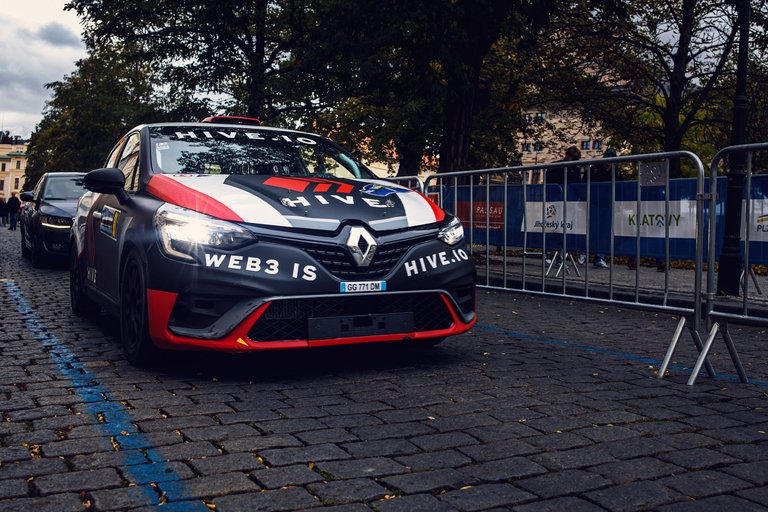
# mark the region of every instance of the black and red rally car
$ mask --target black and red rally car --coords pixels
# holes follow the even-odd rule
[[[213,122],[140,125],[127,133],[111,151],[104,168],[89,172],[84,179],[88,192],[80,200],[72,229],[70,280],[72,311],[83,316],[102,309],[119,317],[122,342],[127,359],[137,364],[150,358],[155,348],[242,351],[306,347],[365,342],[404,340],[413,344],[429,344],[470,329],[475,322],[474,290],[475,272],[460,222],[416,191],[376,178],[363,164],[329,140],[308,133],[235,123],[222,124],[220,118]]]

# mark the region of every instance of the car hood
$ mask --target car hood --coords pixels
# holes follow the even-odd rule
[[[74,217],[77,207],[78,199],[68,199],[66,200],[42,200],[40,204],[39,211],[41,214],[61,217],[66,217],[70,218]]]
[[[327,179],[323,178],[249,175],[226,175],[158,174],[151,177],[146,191],[161,200],[224,220],[269,226],[334,231],[344,222],[357,220],[366,223],[374,230],[384,231],[424,225],[442,221],[446,214],[430,200],[419,193],[405,187],[381,180]]]

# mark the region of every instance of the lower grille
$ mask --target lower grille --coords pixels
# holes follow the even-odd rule
[[[252,341],[308,340],[308,319],[313,318],[342,317],[364,315],[381,315],[395,313],[413,313],[415,331],[422,332],[449,328],[453,321],[445,303],[439,293],[428,294],[391,294],[375,296],[357,296],[307,299],[286,299],[274,301],[249,331],[248,336]]]

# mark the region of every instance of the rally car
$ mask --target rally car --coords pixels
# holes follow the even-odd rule
[[[131,129],[114,147],[103,168],[89,172],[83,179],[88,192],[80,199],[72,227],[70,266],[71,309],[78,315],[91,315],[102,309],[118,316],[125,358],[136,364],[147,362],[158,349],[207,349],[233,352],[400,340],[411,344],[432,345],[447,336],[468,331],[476,321],[474,295],[475,271],[459,220],[416,191],[375,177],[361,162],[329,140],[309,133],[216,120],[212,122],[148,124]]]

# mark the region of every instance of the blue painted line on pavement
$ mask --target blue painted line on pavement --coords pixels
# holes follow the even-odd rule
[[[128,480],[139,485],[143,484],[174,481],[174,489],[183,488],[183,481],[170,464],[159,462],[165,459],[153,446],[153,442],[134,425],[124,406],[110,398],[108,390],[101,385],[95,375],[88,371],[73,352],[57,337],[49,332],[45,324],[38,318],[17,284],[11,280],[3,282],[7,294],[15,301],[17,311],[21,314],[25,326],[43,346],[61,374],[71,382],[75,392],[84,400],[84,405],[95,418],[101,416],[106,422],[97,424],[104,435],[114,438],[121,448],[125,461],[123,472]],[[167,502],[162,507],[162,511],[187,512],[210,512],[202,502],[180,502]],[[156,492],[148,485],[144,492],[152,502],[157,503],[160,499]]]
[[[553,346],[559,346],[602,354],[626,360],[643,363],[660,367],[662,363],[662,361],[629,353],[596,347],[583,344],[572,343],[565,340],[557,340],[541,336],[533,335],[521,332],[512,331],[496,327],[478,324],[476,327],[481,330],[505,335],[528,341],[540,343]],[[738,375],[727,374],[718,372],[715,379],[736,382],[740,382]],[[692,371],[692,367],[681,365],[670,365],[669,369],[685,371]],[[755,385],[763,387],[768,387],[768,382],[749,378],[749,383]],[[706,376],[707,374],[702,371],[699,376]]]

